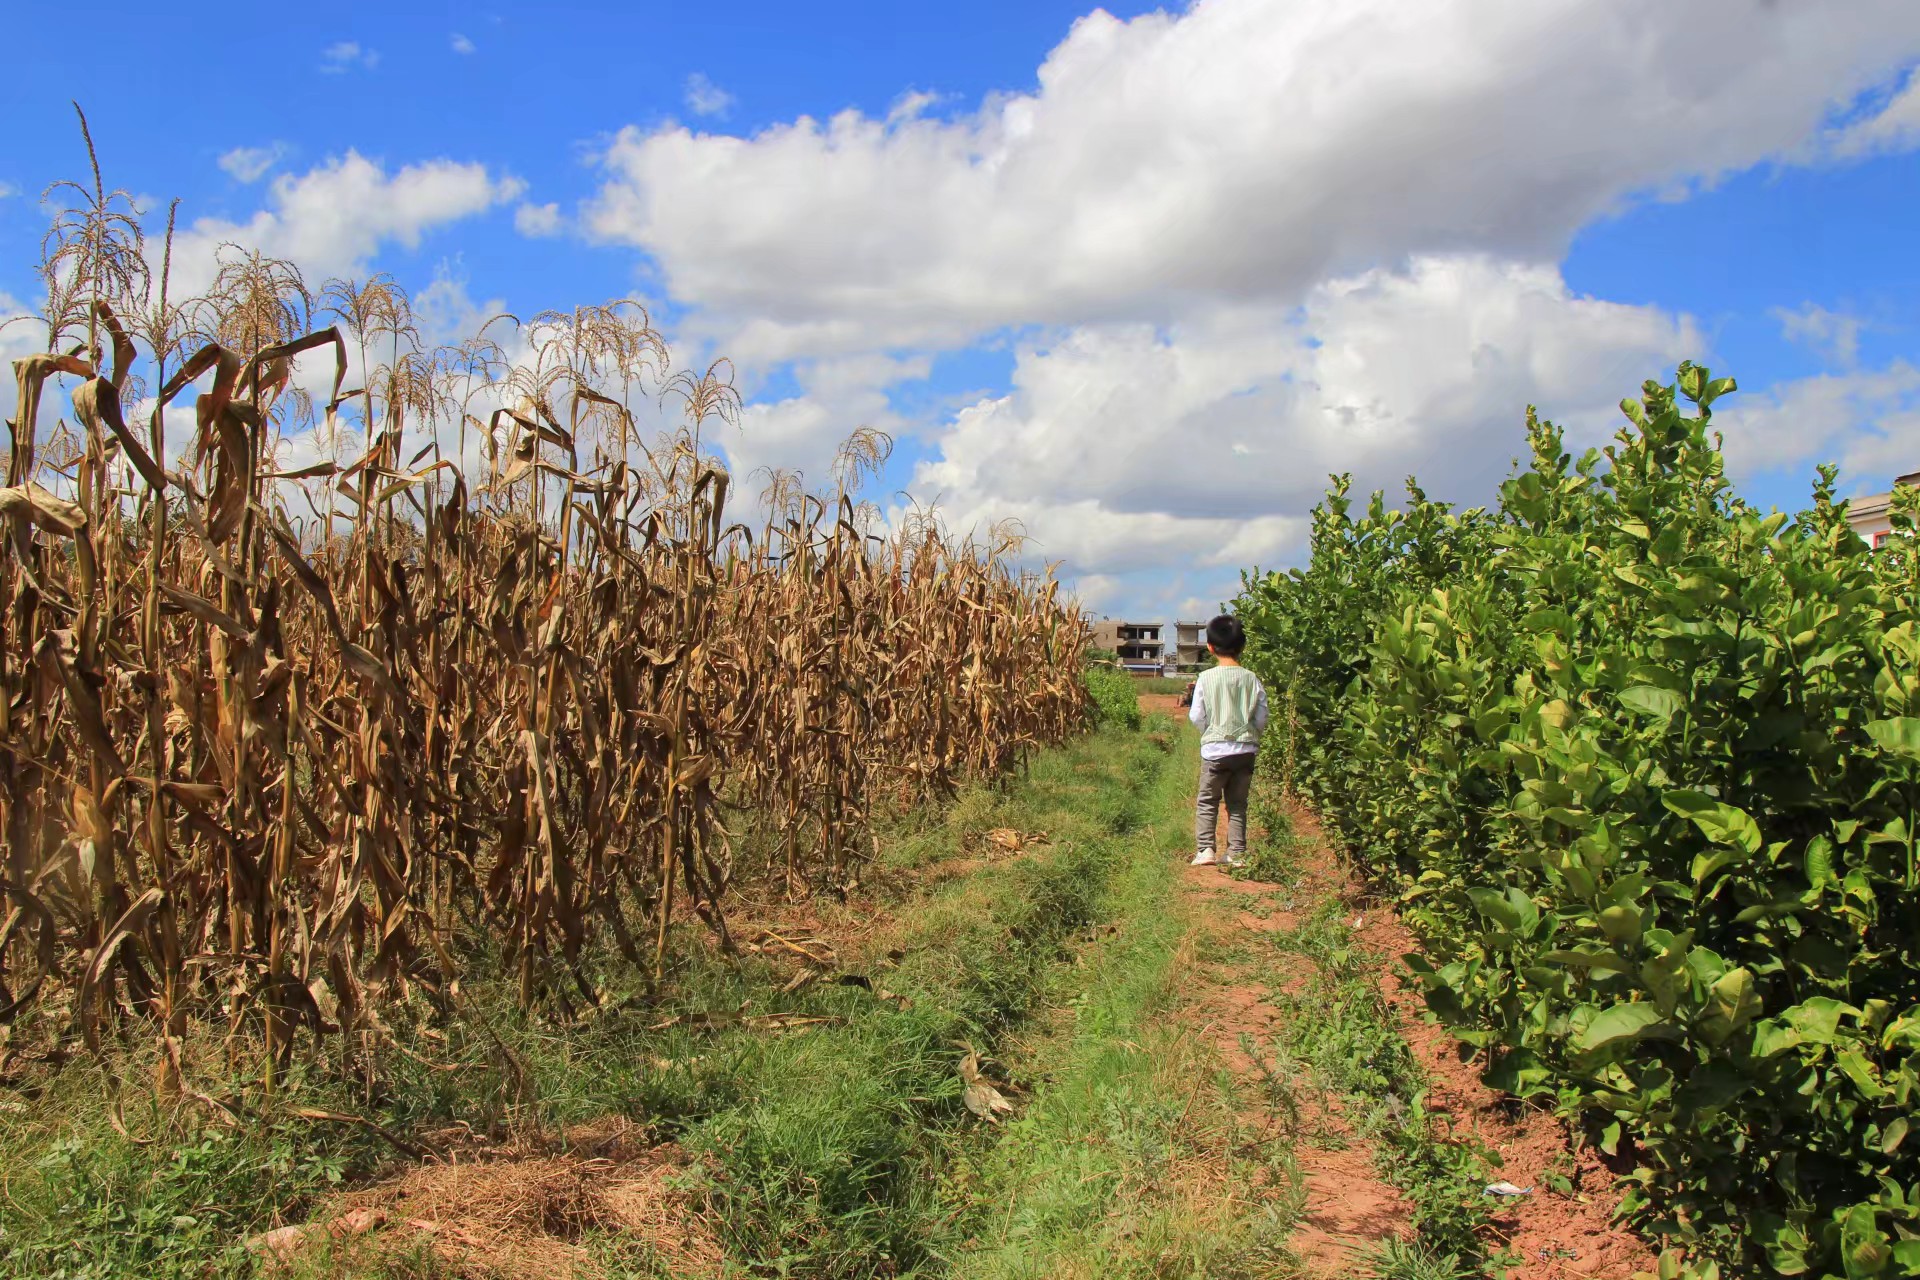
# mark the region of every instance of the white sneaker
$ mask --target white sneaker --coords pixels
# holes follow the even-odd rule
[[[1203,850],[1196,853],[1190,864],[1194,866],[1210,866],[1218,864],[1218,859],[1212,851]]]
[[[1221,863],[1230,868],[1237,868],[1245,865],[1245,858],[1229,854]]]

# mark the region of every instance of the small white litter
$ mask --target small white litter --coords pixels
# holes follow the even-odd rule
[[[1485,1189],[1485,1194],[1503,1198],[1513,1198],[1533,1194],[1533,1187],[1521,1188],[1509,1182],[1502,1181],[1488,1185]]]

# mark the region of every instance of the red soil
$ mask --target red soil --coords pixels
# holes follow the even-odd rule
[[[1379,986],[1397,1016],[1402,1034],[1431,1082],[1426,1108],[1459,1134],[1477,1139],[1500,1155],[1500,1178],[1533,1190],[1533,1194],[1507,1201],[1494,1221],[1504,1244],[1520,1258],[1507,1273],[1509,1280],[1620,1280],[1656,1268],[1657,1254],[1644,1240],[1612,1221],[1621,1197],[1596,1151],[1576,1143],[1563,1122],[1551,1112],[1528,1106],[1483,1084],[1478,1065],[1463,1059],[1464,1048],[1438,1025],[1426,1019],[1423,1000],[1404,975],[1398,959],[1420,947],[1388,905],[1364,902],[1358,882],[1349,877],[1341,892],[1361,920],[1357,938],[1377,957]],[[1322,847],[1316,816],[1296,805],[1292,816],[1301,841]],[[1547,1173],[1563,1175],[1571,1186],[1567,1194],[1545,1185]]]

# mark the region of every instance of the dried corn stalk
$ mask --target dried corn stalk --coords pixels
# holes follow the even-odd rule
[[[336,327],[296,334],[311,302],[296,272],[255,255],[232,258],[221,296],[191,307],[127,266],[126,229],[97,184],[49,260],[55,349],[14,363],[20,393],[0,511],[1,826],[7,841],[0,947],[0,1021],[101,1033],[149,1026],[166,1047],[162,1085],[178,1088],[179,1043],[197,1023],[256,1030],[269,1070],[308,1032],[350,1068],[375,1061],[381,1005],[416,984],[443,991],[460,972],[455,934],[485,929],[504,940],[526,1000],[593,1001],[585,959],[610,946],[657,974],[682,920],[697,916],[725,945],[729,881],[767,875],[791,892],[845,889],[870,853],[872,816],[1001,773],[1083,725],[1083,626],[1052,580],[1015,571],[1004,540],[982,547],[921,518],[882,538],[852,501],[864,472],[885,460],[885,437],[856,433],[831,495],[778,484],[756,532],[726,521],[729,479],[699,446],[702,423],[738,405],[719,368],[670,378],[665,344],[630,303],[539,316],[526,332],[533,357],[514,367],[486,334],[445,353],[420,354],[403,294],[386,281],[326,288]],[[62,378],[83,433],[71,472],[50,472],[34,447]],[[688,419],[649,450],[625,404],[649,381],[680,390]],[[295,373],[331,386],[314,431],[331,455],[307,466],[281,466],[288,428],[307,417]],[[443,421],[475,433],[489,459],[481,476],[438,451]],[[771,857],[737,867],[723,802],[762,837]],[[180,461],[167,450],[165,408],[191,403],[195,433]],[[123,410],[136,366],[154,392],[144,429]],[[506,388],[513,403],[482,420],[471,407]],[[184,362],[174,349],[193,331],[203,336]]]

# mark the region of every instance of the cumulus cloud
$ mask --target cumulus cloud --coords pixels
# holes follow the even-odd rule
[[[804,117],[742,139],[678,127],[623,130],[601,157],[607,174],[586,222],[596,236],[642,247],[658,261],[674,294],[709,309],[801,327],[818,343],[822,325],[845,324],[848,343],[945,345],[1008,323],[1073,323],[1174,314],[1197,299],[1298,295],[1321,280],[1420,253],[1490,252],[1529,260],[1555,257],[1576,229],[1637,192],[1685,187],[1804,149],[1841,103],[1884,81],[1920,52],[1920,9],[1902,0],[1864,0],[1843,6],[1758,4],[1755,0],[1624,0],[1620,3],[1360,0],[1200,0],[1185,12],[1119,20],[1099,11],[1080,20],[1039,69],[1037,91],[999,96],[952,120],[843,113],[824,122]]]
[[[684,88],[684,101],[689,110],[696,115],[705,117],[726,115],[735,103],[734,95],[718,86],[704,73],[696,72],[688,76]]]
[[[1702,345],[1692,322],[1657,311],[1574,295],[1555,269],[1467,256],[1420,259],[1401,271],[1374,270],[1318,286],[1300,307],[1229,305],[1165,328],[1139,324],[1086,326],[1020,351],[1008,394],[966,408],[937,439],[937,453],[917,469],[912,487],[974,525],[1013,515],[1025,524],[1041,555],[1065,557],[1076,571],[1117,574],[1153,567],[1271,563],[1292,547],[1330,472],[1353,471],[1360,487],[1392,486],[1414,473],[1438,495],[1485,500],[1521,449],[1520,412],[1534,402],[1578,439],[1599,440],[1615,426],[1619,397]]]
[[[1639,199],[1679,199],[1757,164],[1826,164],[1920,143],[1920,88],[1903,76],[1920,55],[1920,9],[1903,0],[1811,6],[1756,0],[1546,0],[1521,6],[1497,0],[1199,0],[1125,21],[1097,11],[1078,21],[1038,68],[1035,87],[933,115],[931,95],[905,93],[885,113],[803,117],[739,137],[674,124],[621,130],[600,154],[601,184],[579,219],[589,236],[643,250],[694,334],[756,369],[837,370],[849,379],[829,397],[802,375],[799,394],[749,409],[743,435],[767,461],[817,457],[826,443],[900,397],[899,359],[962,349],[987,337],[1019,344],[1010,387],[939,421],[904,422],[924,451],[910,490],[967,528],[1020,519],[1039,559],[1062,558],[1098,600],[1179,608],[1232,595],[1236,566],[1295,556],[1328,471],[1354,471],[1363,489],[1417,474],[1437,496],[1485,501],[1522,446],[1520,416],[1530,401],[1588,442],[1613,429],[1619,397],[1707,346],[1689,318],[1573,294],[1555,266],[1578,229]],[[1779,321],[1844,364],[1857,359],[1858,328],[1844,315],[1804,307]],[[1755,427],[1759,451],[1783,455],[1778,421]],[[1887,404],[1857,387],[1847,414]]]
[[[0,368],[10,368],[11,361],[45,350],[46,326],[36,321],[34,311],[4,290],[0,290]],[[10,420],[17,400],[17,383],[13,377],[0,378],[0,419]]]
[[[490,174],[483,164],[436,160],[405,166],[390,174],[377,162],[351,151],[301,174],[281,174],[267,186],[266,206],[241,223],[207,217],[196,221],[176,240],[175,271],[188,288],[201,287],[211,279],[214,257],[221,243],[234,243],[293,261],[317,277],[348,272],[364,265],[384,242],[416,247],[428,231],[516,199],[525,187],[518,179]]]
[[[460,33],[453,33],[450,40],[452,51],[462,55],[470,55],[476,53],[476,44],[467,36]]]
[[[250,184],[259,180],[285,156],[287,147],[285,143],[277,141],[262,147],[237,147],[221,155],[218,160],[219,167],[237,182]]]
[[[900,383],[924,379],[932,368],[927,356],[895,357],[876,352],[803,363],[792,372],[799,391],[793,396],[745,406],[738,431],[720,433],[715,442],[725,449],[734,473],[745,476],[766,467],[798,471],[814,486],[830,485],[832,464],[839,446],[857,427],[870,427],[896,437],[904,434],[910,426],[893,408],[887,391]]]
[[[545,204],[522,203],[515,209],[514,226],[519,234],[532,238],[553,237],[562,231],[563,221],[557,202],[550,202]]]

